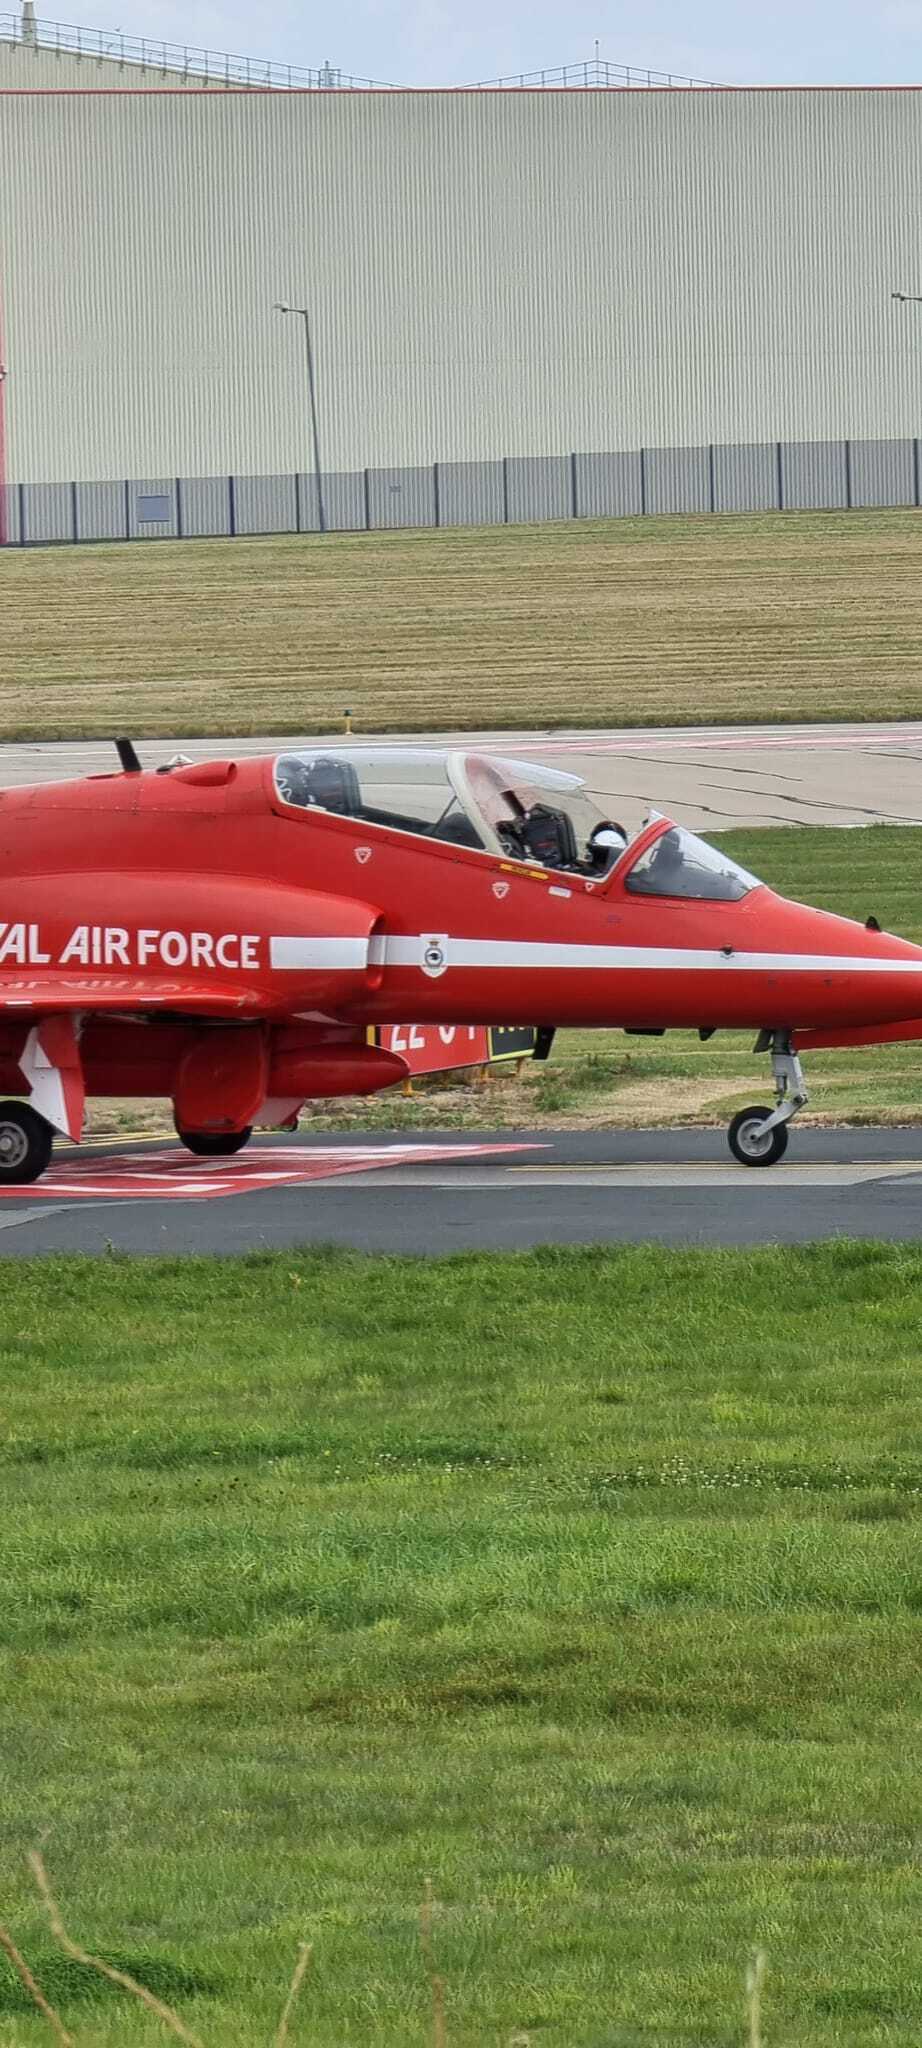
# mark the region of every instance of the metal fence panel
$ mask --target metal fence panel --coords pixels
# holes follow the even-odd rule
[[[297,531],[303,533],[320,531],[316,474],[311,473],[299,473],[296,482]],[[330,515],[327,503],[327,492],[331,478],[323,477],[324,506],[327,522],[330,523]]]
[[[69,483],[25,485],[22,495],[24,538],[28,544],[73,541],[73,505],[72,488]]]
[[[330,531],[490,525],[558,520],[706,512],[741,513],[763,510],[917,505],[922,499],[919,480],[921,445],[910,438],[802,443],[765,443],[619,451],[332,473],[323,477],[324,512]],[[293,475],[98,481],[0,487],[0,542],[14,545],[156,537],[205,537],[318,531],[320,522],[315,475]]]
[[[180,526],[183,537],[222,537],[230,535],[234,529],[232,518],[232,489],[228,478],[222,476],[182,480],[179,495]]]
[[[365,472],[358,471],[325,474],[323,481],[324,502],[327,524],[330,530],[348,531],[363,530],[367,524],[365,494]],[[304,498],[305,509],[310,505],[310,498]]]
[[[135,539],[166,537],[176,538],[180,531],[177,515],[176,492],[176,479],[130,479],[127,485],[127,518],[129,537]]]
[[[732,513],[778,509],[778,476],[777,447],[775,443],[716,445],[713,450],[714,509],[719,512]]]
[[[370,527],[378,529],[417,528],[434,526],[436,519],[436,508],[434,474],[431,466],[390,469],[370,469],[367,473],[367,493]]]
[[[808,443],[782,443],[780,453],[783,509],[828,509],[845,508],[848,501],[846,449],[843,441],[819,441]]]
[[[124,540],[127,536],[127,505],[125,484],[121,481],[93,482],[77,484],[74,495],[75,525],[75,538],[82,541]]]
[[[644,484],[644,509],[646,513],[681,515],[708,511],[711,507],[710,451],[707,447],[666,447],[646,449],[643,454]]]
[[[236,530],[238,534],[264,535],[296,532],[298,527],[296,482],[293,475],[272,476],[239,476],[234,479]]]
[[[910,439],[898,440],[860,440],[849,443],[850,479],[850,501],[853,506],[882,507],[916,504],[916,464],[915,443]]]
[[[572,516],[572,469],[570,456],[506,458],[506,495],[507,515],[510,523],[528,523],[567,519]]]
[[[438,463],[436,469],[439,525],[450,527],[501,524],[504,520],[503,466],[501,461]]]
[[[0,484],[0,544],[17,545],[20,540],[20,523],[19,488],[14,485]]]
[[[574,459],[575,493],[575,513],[579,518],[605,518],[637,515],[642,511],[641,461],[640,450],[624,452],[577,454]]]

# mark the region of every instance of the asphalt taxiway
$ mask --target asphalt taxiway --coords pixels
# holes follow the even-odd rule
[[[863,724],[531,731],[416,735],[403,742],[395,736],[355,735],[360,744],[431,746],[453,745],[527,758],[582,775],[599,806],[634,831],[651,805],[695,830],[707,832],[748,825],[922,823],[922,722],[878,722]],[[0,748],[0,789],[112,771],[115,759],[112,741],[10,743]],[[311,742],[298,735],[142,741],[138,749],[145,766],[155,766],[180,752],[192,758],[245,758],[312,744],[335,744],[342,734]]]
[[[786,1161],[768,1170],[735,1166],[720,1130],[571,1133],[527,1132],[275,1136],[258,1139],[233,1161],[196,1161],[174,1144],[130,1142],[110,1147],[60,1148],[45,1181],[0,1197],[0,1258],[59,1253],[231,1254],[329,1244],[370,1252],[433,1254],[557,1244],[650,1242],[677,1245],[795,1244],[833,1236],[922,1241],[922,1130],[836,1130],[794,1129]]]

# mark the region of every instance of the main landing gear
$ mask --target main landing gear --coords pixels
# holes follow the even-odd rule
[[[788,1141],[788,1124],[808,1100],[808,1091],[799,1058],[792,1049],[791,1034],[786,1031],[763,1031],[756,1042],[755,1051],[770,1051],[776,1099],[774,1111],[762,1106],[747,1107],[736,1114],[728,1127],[728,1142],[733,1155],[743,1166],[766,1167],[775,1164],[784,1156]]]
[[[53,1133],[51,1126],[28,1104],[16,1101],[2,1101],[0,1105],[0,1187],[29,1184],[39,1179],[49,1165],[52,1153]]]
[[[182,1144],[196,1156],[209,1157],[223,1157],[235,1154],[247,1145],[252,1135],[252,1126],[239,1131],[221,1132],[186,1131],[177,1125],[177,1134]]]

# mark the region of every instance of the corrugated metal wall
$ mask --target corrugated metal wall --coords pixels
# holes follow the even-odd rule
[[[781,441],[785,502],[846,504],[850,487],[840,443],[912,441],[922,421],[922,309],[894,305],[890,288],[921,286],[922,94],[912,91],[376,93],[9,92],[0,96],[0,282],[6,327],[9,477],[34,484],[140,476],[288,476],[312,467],[301,326],[272,311],[277,298],[312,306],[322,441],[333,525],[365,525],[365,470],[373,525],[418,523],[432,512],[433,463],[441,518],[498,516],[495,470],[456,468],[507,459],[501,482],[509,519],[569,510],[574,482],[580,511],[696,509],[744,485],[757,506],[774,487],[771,445]],[[907,486],[887,455],[873,472],[878,492]],[[255,499],[238,507],[241,521],[263,518]]]

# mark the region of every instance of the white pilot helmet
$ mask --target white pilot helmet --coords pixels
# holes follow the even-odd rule
[[[595,828],[592,834],[592,849],[601,849],[619,855],[625,850],[628,844],[628,835],[621,825],[612,821],[607,821]]]

